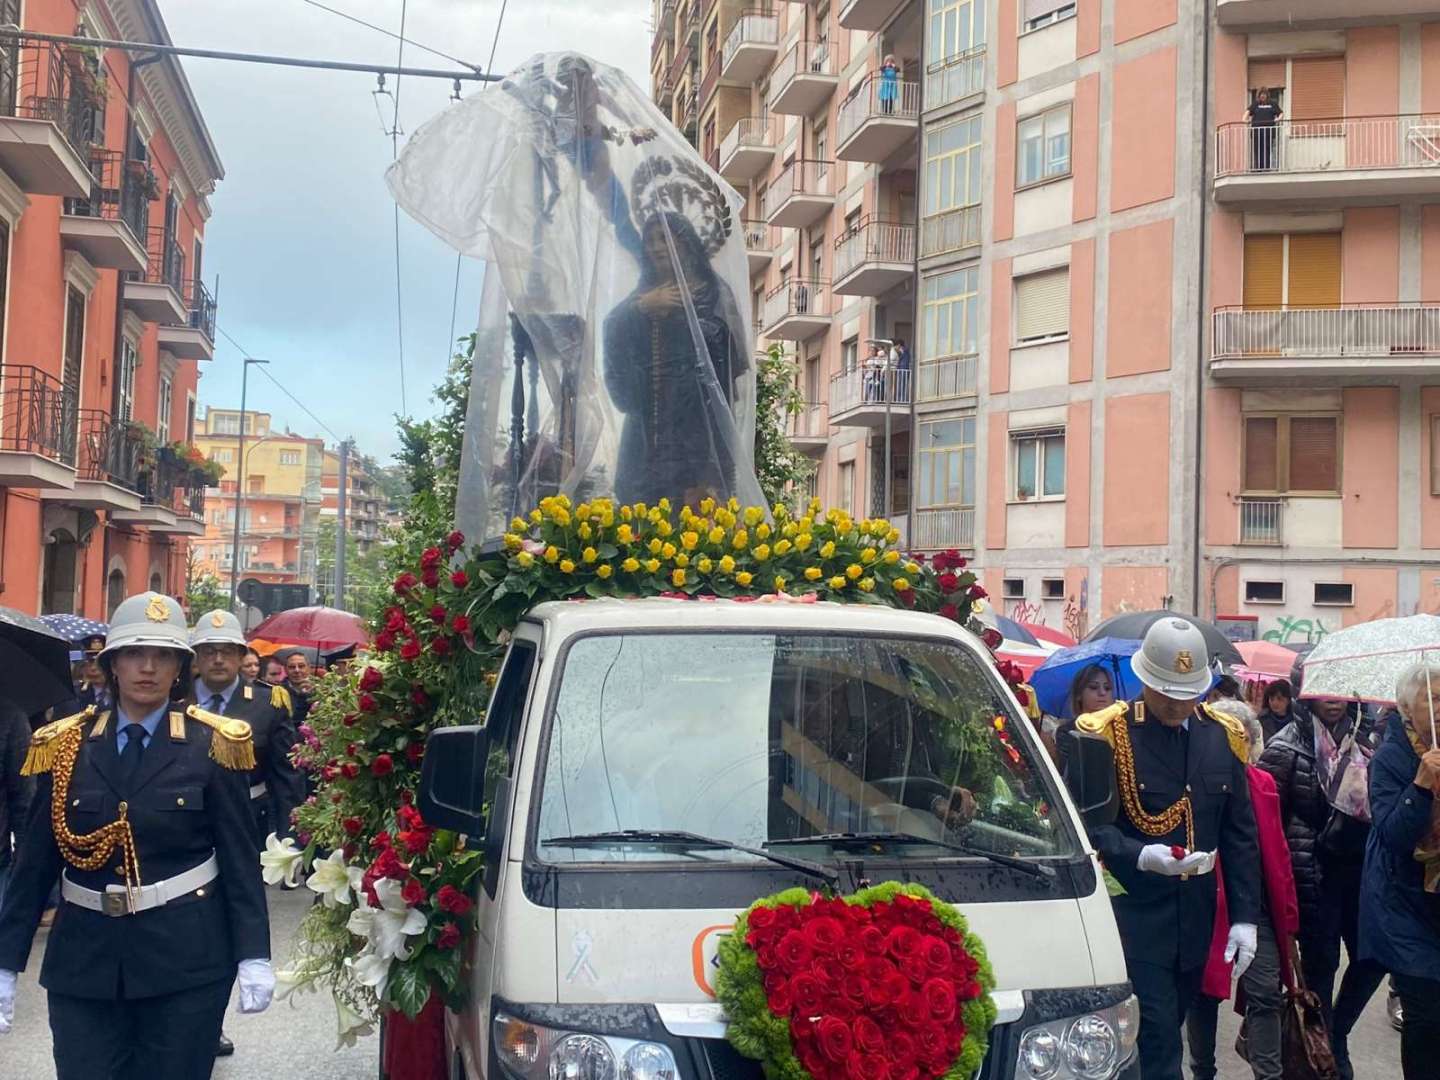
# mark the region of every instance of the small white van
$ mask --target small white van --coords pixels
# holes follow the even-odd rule
[[[430,736],[420,804],[427,820],[483,844],[487,863],[478,890],[478,935],[468,959],[469,1008],[446,1017],[453,1076],[475,1080],[759,1080],[761,1065],[738,1055],[725,1040],[726,1018],[713,996],[715,944],[753,900],[798,885],[847,893],[888,879],[919,883],[958,907],[984,942],[996,973],[998,1017],[981,1075],[987,1080],[1099,1080],[1138,1076],[1138,1017],[1106,888],[1074,803],[980,642],[949,620],[877,605],[649,599],[543,603],[526,615],[514,634],[483,726],[442,729]],[[1101,810],[1112,801],[1101,769],[1083,788]]]

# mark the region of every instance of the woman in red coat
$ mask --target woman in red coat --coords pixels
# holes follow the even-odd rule
[[[1252,804],[1256,820],[1264,888],[1264,902],[1255,958],[1240,979],[1237,1008],[1246,1018],[1247,1054],[1256,1080],[1281,1080],[1283,1072],[1281,1054],[1281,1018],[1285,988],[1293,985],[1289,945],[1299,927],[1299,911],[1289,853],[1281,817],[1279,797],[1272,776],[1254,766],[1264,745],[1261,727],[1252,710],[1242,702],[1222,699],[1209,707],[1241,721],[1247,733],[1250,765],[1247,770]],[[1222,889],[1219,893],[1216,926],[1201,991],[1187,1017],[1186,1026],[1193,1080],[1214,1080],[1216,1075],[1215,1050],[1219,1003],[1230,996],[1231,965],[1223,959],[1229,926]]]

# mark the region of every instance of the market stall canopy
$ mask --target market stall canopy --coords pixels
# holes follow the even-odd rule
[[[0,607],[0,695],[12,702],[28,715],[39,713],[52,706],[73,698],[75,693],[71,676],[70,641],[55,632],[41,619],[7,607]]]
[[[274,646],[266,656],[286,646],[300,646],[325,652],[366,643],[368,639],[363,620],[355,614],[332,608],[319,606],[290,609],[268,617],[255,628],[254,637]]]

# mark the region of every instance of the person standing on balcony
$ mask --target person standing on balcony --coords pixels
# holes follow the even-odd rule
[[[900,70],[893,54],[887,54],[881,67],[878,96],[882,112],[888,115],[895,111],[895,103],[899,95],[899,82]]]
[[[1252,171],[1268,171],[1274,168],[1274,153],[1277,124],[1284,112],[1277,103],[1273,102],[1268,88],[1260,88],[1252,105],[1247,109],[1246,119],[1250,126],[1251,167]]]

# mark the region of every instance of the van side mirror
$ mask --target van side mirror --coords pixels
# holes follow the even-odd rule
[[[439,729],[431,732],[426,742],[419,795],[419,811],[427,824],[477,838],[485,834],[484,802],[486,767],[488,752],[488,731],[482,726],[468,725]]]
[[[1087,829],[1114,823],[1118,815],[1119,803],[1115,780],[1115,761],[1113,748],[1103,736],[1072,729],[1062,735],[1067,745],[1061,748],[1065,763],[1065,780]]]

